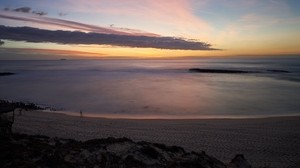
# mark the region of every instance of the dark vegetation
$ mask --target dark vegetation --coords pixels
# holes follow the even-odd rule
[[[14,122],[15,110],[15,109],[26,110],[24,111],[33,110],[39,110],[44,109],[32,103],[14,102],[13,102],[2,100],[0,100],[0,133],[1,135],[10,136],[12,132],[12,126]]]
[[[0,100],[0,114],[3,113],[7,112],[12,111],[18,108],[23,109],[27,111],[28,110],[40,110],[45,109],[33,103],[16,102],[12,101]]]

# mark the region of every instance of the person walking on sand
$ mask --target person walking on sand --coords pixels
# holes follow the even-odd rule
[[[83,114],[81,109],[80,112],[80,117],[83,117]]]

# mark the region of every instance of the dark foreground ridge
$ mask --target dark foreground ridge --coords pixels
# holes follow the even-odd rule
[[[97,167],[106,168],[137,168],[141,167],[146,168],[165,168],[163,167],[178,168],[186,167],[193,168],[249,168],[251,167],[244,157],[242,155],[238,155],[227,165],[216,159],[205,154],[205,152],[200,153],[192,152],[186,152],[183,148],[174,146],[168,146],[161,144],[142,142],[135,142],[126,138],[117,138],[95,139],[83,142],[70,139],[50,138],[45,136],[35,135],[14,134],[10,137],[0,137],[0,159],[1,167],[5,168],[16,167],[82,167],[93,168]]]
[[[0,72],[0,76],[4,76],[15,75],[15,73],[7,72]]]

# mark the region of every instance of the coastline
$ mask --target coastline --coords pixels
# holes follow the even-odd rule
[[[53,113],[37,111],[25,111],[20,115],[16,114],[13,132],[33,135],[37,134],[53,137],[69,138],[83,141],[91,139],[112,137],[119,138],[126,137],[136,141],[144,141],[163,144],[180,146],[189,151],[194,151],[199,152],[204,151],[208,154],[221,160],[228,163],[236,154],[244,154],[245,156],[254,167],[262,166],[275,167],[286,167],[292,165],[299,165],[300,145],[299,141],[300,137],[300,116],[290,116],[280,117],[229,119],[220,118],[214,119],[119,119],[84,117],[73,116],[59,113]]]
[[[198,117],[192,116],[182,117],[184,116],[173,117],[172,115],[166,116],[161,116],[157,117],[141,115],[142,116],[122,115],[116,115],[108,114],[110,115],[100,114],[86,113],[82,113],[82,117],[87,118],[109,119],[116,120],[220,120],[218,119],[225,120],[231,120],[252,119],[264,119],[275,118],[296,117],[300,117],[300,114],[287,114],[281,115],[283,114],[273,115],[251,115],[247,116],[243,115],[205,115]],[[41,110],[39,111],[41,112],[49,113],[60,114],[75,117],[81,117],[80,111],[78,112],[71,111],[57,110],[48,110],[48,108]],[[44,106],[36,105],[39,107],[43,107]]]

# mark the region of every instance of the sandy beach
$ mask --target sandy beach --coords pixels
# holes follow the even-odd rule
[[[13,131],[19,133],[46,135],[52,137],[70,138],[80,140],[86,140],[98,138],[117,137],[126,137],[136,141],[145,141],[170,145],[176,145],[184,148],[188,151],[195,151],[199,152],[204,151],[208,154],[217,158],[224,162],[228,162],[237,154],[243,154],[255,168],[263,166],[279,168],[286,167],[300,167],[300,116],[294,117],[280,117],[253,119],[208,119],[186,120],[158,120],[154,119],[150,120],[118,119],[93,118],[73,116],[62,114],[37,111],[22,112],[22,115],[16,114],[13,127]]]

